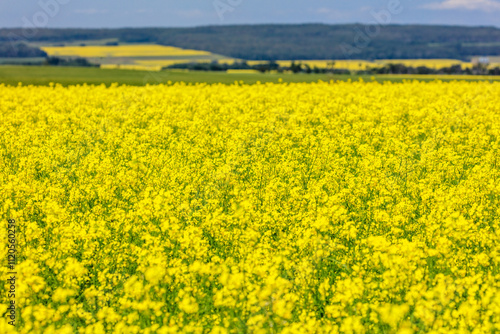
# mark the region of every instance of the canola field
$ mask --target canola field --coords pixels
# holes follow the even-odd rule
[[[460,65],[464,69],[473,68],[474,64],[471,62],[464,62],[459,60],[449,59],[393,59],[391,60],[378,60],[375,62],[381,65],[394,64],[401,64],[410,67],[426,67],[434,69],[440,69],[453,66]]]
[[[346,69],[352,71],[369,70],[367,69],[380,68],[389,64],[402,64],[409,67],[417,67],[424,66],[429,68],[438,69],[459,65],[463,68],[472,68],[474,64],[470,62],[464,62],[459,60],[447,59],[384,59],[382,60],[369,61],[367,60],[294,60],[296,61],[286,60],[281,60],[275,61],[281,66],[290,67],[293,61],[298,64],[307,65],[311,68],[323,68]],[[248,61],[248,64],[253,65],[267,63],[262,61]],[[492,68],[497,64],[493,63],[489,66]],[[228,63],[233,63],[234,61],[229,60]]]
[[[100,64],[102,68],[111,69],[145,70],[160,71],[162,67],[185,63],[196,62],[203,63],[215,61],[227,62],[229,61],[234,62],[234,59],[204,51],[152,44],[132,44],[128,45],[105,46],[101,45],[71,46],[45,46],[41,47],[49,56],[73,58],[78,57],[86,58],[93,63]]]
[[[40,48],[52,56],[63,56],[86,57],[92,58],[101,57],[127,57],[150,56],[205,56],[210,55],[210,52],[178,48],[176,47],[157,45],[139,45],[100,46],[62,46],[58,47],[54,46],[42,47]]]
[[[356,81],[301,84],[212,85],[183,83],[141,87],[119,86],[0,86],[0,210],[7,244],[7,219],[15,219],[17,262],[14,300],[8,293],[11,268],[7,266],[7,249],[0,271],[3,282],[1,313],[5,314],[12,299],[16,306],[15,327],[7,315],[0,318],[0,332],[39,333],[488,333],[500,331],[500,83],[479,82],[425,82],[384,83]]]
[[[114,46],[92,45],[81,46],[77,45],[59,46],[42,46],[41,49],[51,56],[62,57],[82,57],[87,58],[92,62],[100,64],[102,68],[113,69],[148,70],[159,71],[164,67],[192,62],[201,63],[208,63],[215,61],[221,64],[232,64],[245,61],[251,66],[268,63],[267,61],[237,59],[215,54],[205,51],[185,49],[176,47],[150,44],[131,44]],[[276,61],[280,66],[290,67],[292,62],[320,69],[330,68],[357,71],[380,68],[388,64],[401,64],[411,67],[425,66],[429,68],[438,69],[459,65],[464,69],[473,67],[474,63],[451,59],[385,59],[372,61],[352,59],[354,60],[280,60]],[[493,68],[499,66],[494,56],[490,58],[492,62],[488,67]]]

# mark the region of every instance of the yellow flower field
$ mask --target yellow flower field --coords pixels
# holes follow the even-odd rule
[[[212,54],[210,52],[204,51],[185,49],[175,47],[158,45],[143,45],[139,44],[137,45],[100,46],[63,46],[57,47],[51,46],[41,47],[41,49],[51,56],[96,57],[135,57],[170,56],[207,56]]]
[[[100,45],[74,46],[70,45],[64,46],[45,46],[41,47],[49,56],[68,57],[78,57],[91,58],[92,62],[98,62],[105,68],[142,69],[158,70],[164,67],[173,65],[193,62],[202,63],[216,61],[221,64],[232,64],[246,60],[231,58],[213,54],[207,51],[184,49],[176,47],[150,44],[131,44],[129,45],[106,46]],[[409,67],[418,67],[422,66],[435,69],[440,69],[460,64],[464,69],[473,67],[474,63],[451,59],[383,59],[374,61],[362,60],[297,60],[293,62],[319,69],[329,68],[342,69],[353,71],[367,70],[371,68],[379,68],[389,64],[402,64]],[[256,60],[247,60],[247,64],[251,66],[268,63],[268,61]],[[275,62],[284,67],[291,67],[292,60],[279,60]],[[491,57],[492,61],[488,68],[493,68],[497,66],[496,57]]]
[[[101,64],[100,67],[102,69],[123,69],[127,70],[154,71],[161,71],[162,67],[157,65],[150,65],[130,64]]]
[[[447,59],[394,59],[390,60],[378,60],[375,62],[383,65],[390,64],[402,64],[409,67],[424,67],[436,69],[440,69],[453,66],[458,65],[465,69],[473,67],[473,63],[460,61],[461,60]]]
[[[401,84],[369,82],[322,82],[310,84],[198,85],[176,84],[139,87],[121,86],[0,86],[0,193],[5,245],[7,241],[7,219],[15,219],[17,252],[15,298],[17,313],[14,327],[7,316],[0,318],[0,332],[39,333],[394,333],[490,333],[500,331],[500,83],[476,82],[406,82]],[[5,286],[1,295],[3,315],[10,304],[6,249],[0,273]]]
[[[214,60],[208,59],[197,59],[193,61],[194,60],[188,59],[179,59],[175,60],[136,60],[135,63],[144,66],[149,66],[154,67],[156,66],[165,67],[178,64],[184,64],[193,62],[200,63],[209,63],[213,61]]]
[[[89,58],[91,62],[100,64],[102,68],[113,68],[160,71],[162,67],[193,62],[200,63],[208,63],[213,61],[230,62],[234,62],[234,59],[218,55],[205,51],[178,48],[176,47],[159,45],[137,44],[135,45],[99,46],[47,46],[41,47],[49,56],[64,57],[80,57]]]
[[[251,69],[246,69],[248,70],[242,69],[230,69],[226,71],[228,72],[226,73],[231,74],[256,74],[260,73],[259,71]]]
[[[377,60],[373,61],[361,60],[305,60],[295,61],[295,63],[300,63],[304,65],[308,65],[312,68],[316,67],[319,68],[325,68],[332,67],[336,69],[361,70],[366,70],[370,68],[379,68],[388,64],[402,64],[409,67],[416,67],[423,66],[435,69],[439,69],[456,65],[460,65],[464,68],[472,68],[473,64],[471,63],[463,62],[459,60],[447,59],[390,59],[386,60]],[[292,62],[283,60],[276,62],[282,66],[290,66]]]
[[[297,64],[307,65],[314,69],[314,67],[321,68],[333,68],[337,69],[358,70],[365,70],[371,67],[372,68],[380,67],[380,65],[369,61],[363,60],[298,60],[293,62]],[[283,60],[281,61],[276,61],[279,65],[288,67],[291,66],[292,62],[293,61]]]

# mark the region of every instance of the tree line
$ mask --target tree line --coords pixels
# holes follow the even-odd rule
[[[500,55],[500,29],[493,27],[474,27],[419,25],[387,25],[379,26],[376,34],[366,35],[366,31],[373,30],[373,26],[354,24],[331,25],[321,24],[271,25],[260,25],[209,26],[189,28],[138,28],[116,29],[38,29],[33,33],[28,34],[22,28],[14,29],[0,29],[0,57],[6,57],[5,48],[13,44],[22,42],[26,44],[33,42],[54,43],[83,42],[92,40],[113,39],[118,43],[152,43],[206,51],[239,59],[268,60],[287,59],[291,60],[332,59],[413,59],[448,58],[466,60],[473,56],[486,55]],[[27,50],[19,51],[19,56],[26,56]]]
[[[362,70],[353,70],[338,68],[333,68],[334,61],[330,67],[324,68],[315,67],[300,62],[292,61],[290,66],[280,66],[276,61],[270,61],[254,65],[249,65],[246,61],[236,62],[232,64],[221,64],[216,61],[209,63],[197,63],[195,62],[171,65],[163,68],[163,70],[174,69],[186,69],[192,71],[217,71],[240,70],[255,70],[264,73],[274,71],[279,73],[290,72],[296,73],[337,74],[344,74],[369,75],[384,74],[441,75],[500,75],[500,67],[490,68],[483,64],[477,64],[470,68],[464,68],[460,65],[454,65],[437,69],[424,66],[413,67],[398,63],[390,63],[380,67],[375,67]]]

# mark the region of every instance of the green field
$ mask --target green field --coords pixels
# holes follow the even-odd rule
[[[146,71],[76,67],[23,66],[0,66],[0,84],[15,85],[21,84],[26,85],[47,85],[51,83],[58,83],[63,85],[92,84],[101,84],[110,85],[114,83],[139,86],[147,84],[166,84],[170,82],[202,83],[218,83],[229,84],[239,81],[249,84],[253,84],[257,82],[279,82],[280,78],[284,82],[309,82],[337,80],[357,80],[361,78],[366,81],[376,80],[380,82],[388,81],[397,82],[415,79],[423,81],[431,81],[437,79],[445,81],[458,80],[481,80],[500,81],[500,77],[456,76],[417,76],[399,75],[361,76],[321,74],[249,74],[245,73],[231,74],[223,72],[191,72],[169,71],[154,72]]]

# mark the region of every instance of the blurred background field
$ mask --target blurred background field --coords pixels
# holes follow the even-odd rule
[[[89,62],[100,65],[104,68],[145,69],[156,70],[176,64],[195,62],[229,61],[234,63],[234,59],[204,51],[150,44],[136,44],[134,45],[96,45],[74,46],[41,46],[42,50],[52,57],[69,58],[81,57],[89,60]]]
[[[444,79],[482,80],[485,74],[489,80],[497,80],[495,76],[500,75],[500,30],[487,28],[388,26],[364,50],[351,56],[339,52],[339,47],[351,41],[352,29],[362,29],[362,25],[326,25],[300,25],[209,27],[193,29],[122,29],[114,30],[70,29],[49,29],[41,31],[25,45],[21,40],[17,46],[8,37],[23,32],[13,29],[0,29],[0,82],[11,84],[46,84],[50,82],[57,82],[62,84],[101,83],[108,85],[113,82],[137,85],[166,81],[207,82],[231,83],[237,80],[251,83],[260,82],[274,82],[281,77],[286,82],[308,82],[320,80],[341,80],[376,77],[376,80],[398,81],[413,78],[421,80]],[[155,76],[162,79],[149,80],[144,71],[156,72]],[[37,67],[67,67],[62,69]],[[449,79],[448,74],[456,75]],[[300,76],[291,77],[292,73]]]
[[[251,66],[267,63],[269,61],[259,60],[250,60],[233,58],[204,51],[152,44],[100,45],[96,45],[40,46],[49,56],[67,58],[82,57],[88,59],[90,63],[99,64],[102,68],[113,69],[120,68],[124,69],[153,70],[159,71],[163,68],[178,64],[197,63],[209,63],[214,62],[231,65],[238,62],[245,62]],[[389,64],[402,64],[409,67],[425,67],[437,69],[459,65],[464,69],[472,68],[477,61],[477,57],[469,62],[453,59],[383,59],[370,61],[358,59],[348,60],[279,60],[275,61],[279,66],[290,67],[292,63],[306,65],[311,68],[326,69],[342,69],[355,71],[379,68]],[[500,66],[500,57],[494,57],[488,67]]]
[[[360,59],[350,60],[279,60],[274,62],[281,70],[266,68],[270,62],[261,60],[247,60],[228,57],[204,51],[150,44],[105,45],[113,42],[102,41],[92,41],[93,45],[73,43],[66,45],[38,45],[48,56],[71,65],[75,58],[84,60],[90,67],[56,66],[39,66],[47,63],[44,57],[18,58],[0,58],[0,82],[9,85],[16,85],[20,82],[25,85],[46,85],[50,83],[59,83],[63,85],[82,84],[101,84],[110,85],[114,83],[140,86],[147,84],[155,84],[182,81],[188,83],[217,83],[230,84],[236,81],[251,84],[259,82],[308,82],[338,80],[370,80],[399,82],[405,80],[415,79],[428,81],[437,79],[446,80],[499,80],[500,76],[477,76],[419,75],[415,74],[407,75],[385,74],[370,75],[369,70],[382,69],[391,64],[400,64],[414,68],[421,66],[435,70],[447,67],[458,66],[463,69],[471,69],[480,59],[473,59],[469,62],[451,59],[393,59],[369,61]],[[182,64],[195,64],[199,66],[213,64],[226,65],[245,64],[254,68],[232,68],[221,71],[188,71]],[[289,69],[300,68],[299,73],[292,73]],[[491,61],[500,61],[499,56]],[[492,62],[489,67],[499,65]],[[258,71],[260,65],[264,70]],[[303,73],[307,69],[309,74]]]

